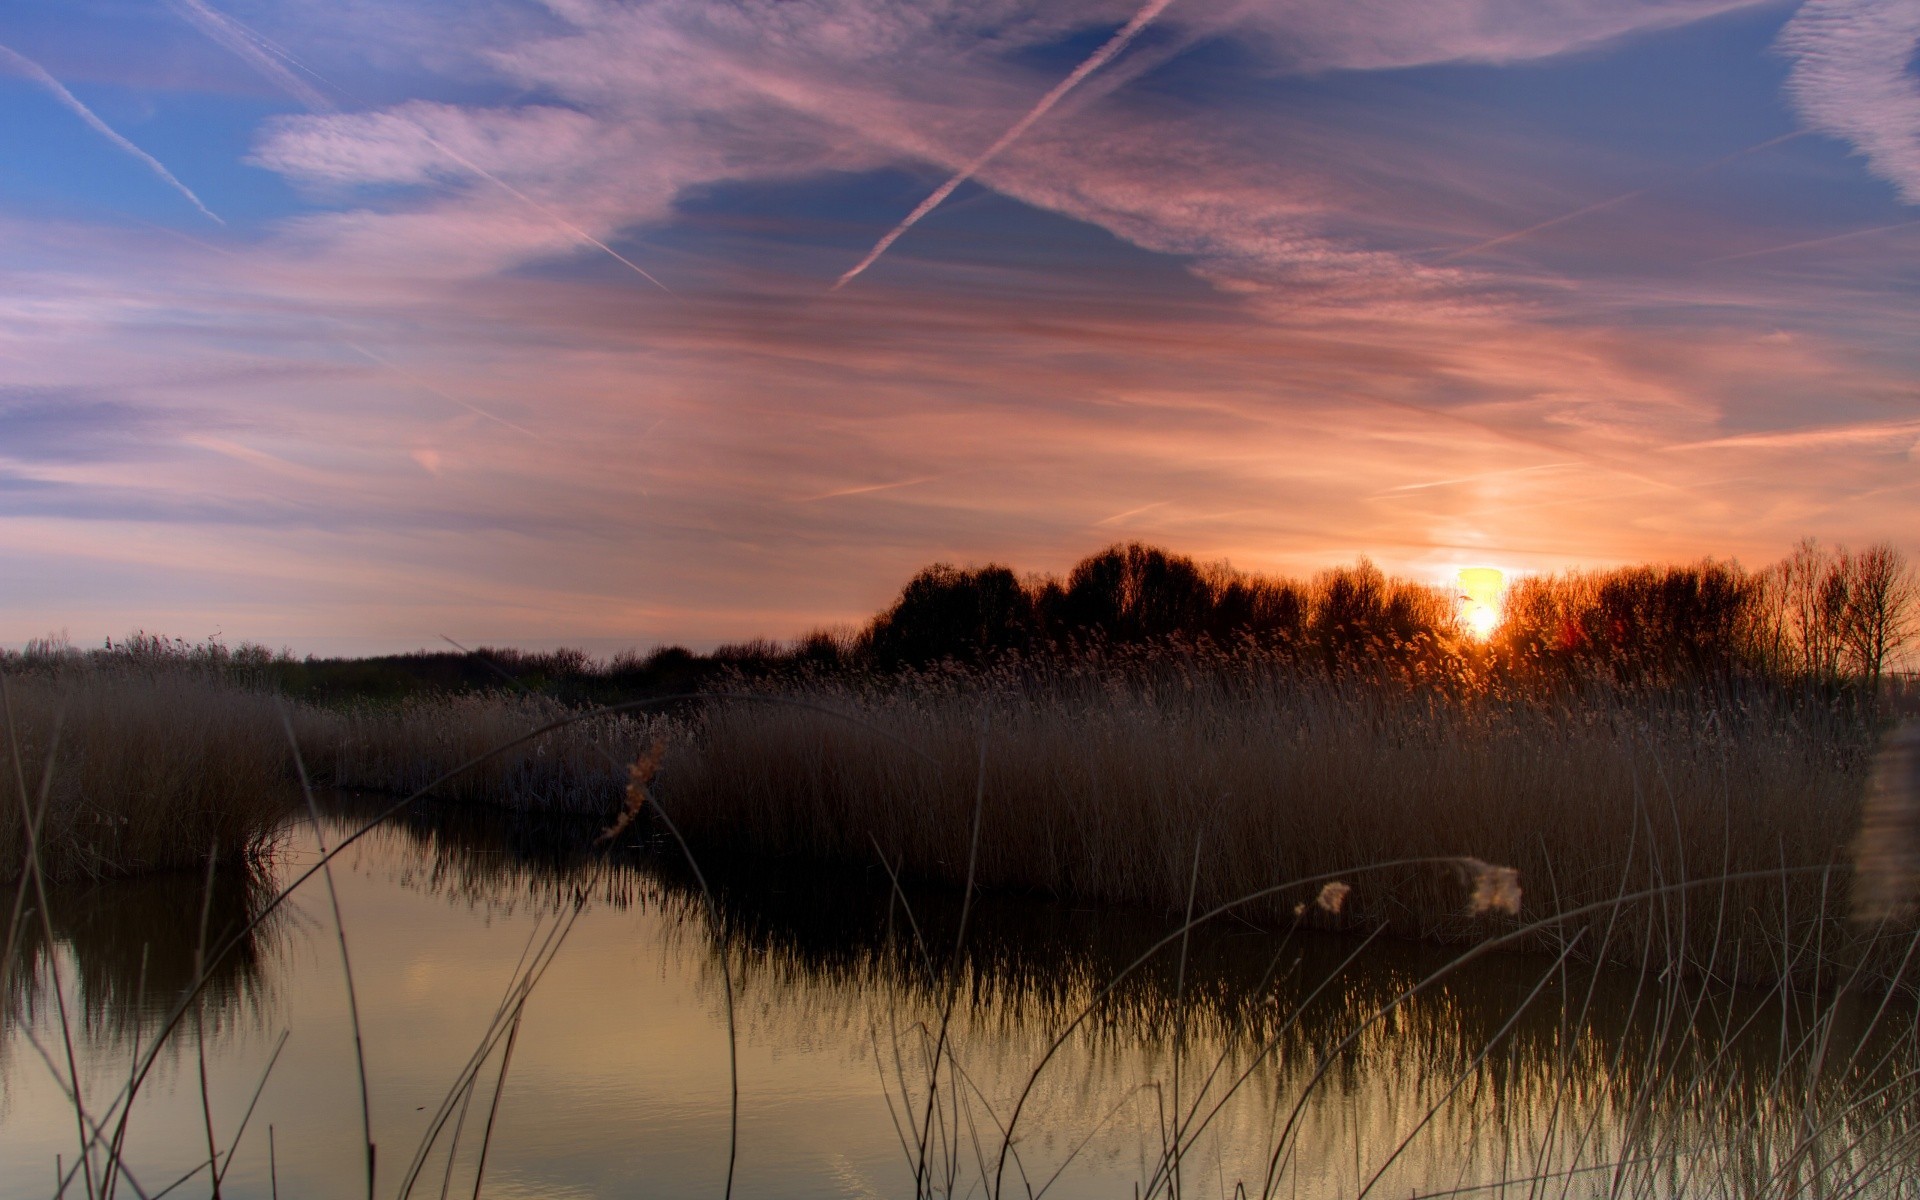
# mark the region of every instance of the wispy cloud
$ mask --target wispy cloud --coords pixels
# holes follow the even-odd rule
[[[1808,0],[1781,33],[1778,46],[1794,61],[1786,90],[1810,126],[1847,141],[1866,158],[1873,171],[1895,185],[1906,202],[1920,205],[1920,83],[1910,66],[1920,40],[1920,7],[1907,0]]]
[[[224,224],[224,220],[208,208],[199,197],[160,162],[112,128],[37,62],[4,45],[0,45],[0,64],[10,65],[14,70],[37,83],[90,127],[118,148],[138,160],[163,181],[193,204],[201,213],[217,223]]]
[[[1304,69],[1388,69],[1447,62],[1513,63],[1548,58],[1633,35],[1679,26],[1730,11],[1752,7],[1766,0],[1375,0],[1342,0],[1334,3],[1261,5],[1249,11],[1249,21],[1275,38],[1275,52]]]
[[[189,434],[181,439],[183,444],[205,450],[285,478],[330,489],[340,488],[354,482],[349,477],[309,467],[227,438],[204,434]]]
[[[1741,449],[1762,450],[1788,450],[1868,446],[1882,444],[1911,443],[1920,436],[1920,419],[1853,423],[1800,429],[1759,432],[1673,445],[1664,448],[1670,452]]]
[[[1366,551],[1390,569],[1448,577],[1465,556],[1517,569],[1714,553],[1766,559],[1803,533],[1856,541],[1920,526],[1904,445],[1916,367],[1890,256],[1836,255],[1815,270],[1695,269],[1704,256],[1831,236],[1809,199],[1881,188],[1800,146],[1690,170],[1685,150],[1601,144],[1544,113],[1489,112],[1478,86],[1491,64],[1543,59],[1737,8],[1714,0],[1318,0],[1170,5],[1128,49],[1028,121],[1071,64],[1142,14],[1141,0],[577,0],[532,7],[389,0],[377,5],[174,0],[195,25],[314,111],[264,121],[252,153],[303,207],[208,252],[169,233],[0,214],[0,349],[14,378],[129,413],[190,412],[130,453],[21,456],[27,481],[0,486],[0,553],[29,555],[44,579],[91,580],[95,560],[144,578],[159,570],[224,611],[293,613],[274,629],[500,636],[717,639],[788,632],[869,613],[927,560],[1002,561],[1057,571],[1123,529],[1251,568],[1308,571]],[[857,220],[906,167],[971,173],[987,202],[916,232],[941,251],[863,277],[828,304],[818,294],[869,246]],[[408,59],[358,99],[335,82],[370,77],[350,48],[379,42],[395,21],[409,23]],[[673,299],[593,262],[637,243],[672,263]],[[1496,247],[1554,229],[1540,256],[1445,254],[1439,247]],[[1631,46],[1587,55],[1571,71],[1642,70]],[[63,436],[43,404],[18,418],[42,448]],[[1791,203],[1760,207],[1745,184],[1787,178]],[[75,586],[63,598],[142,594],[138,586]],[[1724,125],[1724,147],[1754,136],[1748,113]],[[1437,62],[1477,65],[1441,72],[1368,71]],[[1555,103],[1608,103],[1576,87]]]

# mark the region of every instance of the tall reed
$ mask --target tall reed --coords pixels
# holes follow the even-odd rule
[[[194,672],[160,672],[89,672],[63,677],[16,677],[6,681],[7,707],[0,717],[0,786],[4,786],[6,820],[0,820],[0,878],[16,874],[25,860],[29,824],[38,821],[37,845],[42,870],[53,879],[128,873],[204,864],[210,853],[225,858],[257,850],[290,811],[290,750],[276,698]]]
[[[533,741],[515,744],[530,731],[578,715],[578,711],[542,695],[493,692],[415,697],[393,704],[364,704],[322,714],[325,736],[313,746],[312,760],[320,778],[340,788],[410,793],[469,761],[483,760],[435,789],[444,798],[546,811],[604,814],[625,793],[629,763],[670,726],[643,713],[594,715],[577,719]]]
[[[80,661],[61,669],[5,677],[8,705],[0,714],[0,813],[0,879],[14,878],[25,868],[32,830],[42,871],[52,879],[91,878],[202,866],[208,858],[243,858],[261,849],[298,806],[293,750],[296,744],[314,779],[328,787],[409,793],[477,758],[485,761],[448,779],[435,793],[450,799],[536,810],[603,813],[619,802],[627,781],[627,763],[665,727],[647,716],[600,716],[571,722],[544,737],[526,740],[528,732],[571,716],[576,711],[543,697],[504,693],[422,697],[336,709],[294,702],[228,672],[175,660],[103,668]]]
[[[1202,905],[1346,866],[1468,854],[1520,868],[1530,911],[1565,910],[1645,888],[1761,872],[1785,872],[1694,889],[1653,902],[1658,921],[1634,924],[1595,952],[1634,961],[1654,938],[1693,969],[1730,978],[1768,978],[1813,967],[1781,956],[1782,927],[1830,926],[1822,957],[1828,968],[1874,953],[1871,940],[1845,929],[1845,866],[1858,817],[1868,743],[1848,726],[1813,727],[1806,715],[1734,698],[1599,690],[1549,701],[1444,694],[1347,678],[1189,670],[1138,682],[1089,674],[1042,681],[997,672],[951,674],[909,686],[859,687],[821,683],[786,692],[851,720],[805,708],[715,703],[663,771],[662,798],[695,840],[826,859],[888,861],[917,877],[959,883],[966,868],[980,737],[986,738],[979,882],[1081,900],[1181,909],[1197,844],[1201,847],[1197,898]],[[1369,875],[1335,923],[1442,941],[1484,936],[1492,917],[1469,917],[1447,872],[1412,867]],[[1600,947],[1605,913],[1590,918],[1588,947]]]

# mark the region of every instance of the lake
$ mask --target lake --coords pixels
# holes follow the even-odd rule
[[[341,852],[333,873],[353,971],[380,1195],[459,1196],[486,1196],[721,1196],[730,1161],[729,1009],[739,1080],[733,1194],[782,1198],[990,1194],[1055,1197],[1461,1195],[1915,1194],[1915,1009],[1858,988],[1785,996],[1534,956],[1491,954],[1449,970],[1462,950],[1221,917],[1124,976],[1121,971],[1181,923],[1173,914],[1081,910],[1030,896],[984,896],[971,906],[959,954],[960,893],[896,888],[879,864],[829,866],[708,856],[704,891],[671,842],[593,855],[591,825],[439,808],[382,826]],[[122,1194],[207,1194],[208,1112],[225,1196],[364,1196],[367,1172],[353,1025],[328,889],[314,877],[212,969],[208,986],[154,1055],[124,1129]],[[70,1042],[88,1120],[113,1127],[124,1088],[194,974],[202,921],[217,946],[317,856],[312,826],[295,823],[256,874],[170,875],[58,891],[27,922],[0,1055],[0,1197],[82,1196],[105,1185],[74,1170],[81,1120],[64,1091]],[[357,826],[346,801],[322,826],[329,845]]]

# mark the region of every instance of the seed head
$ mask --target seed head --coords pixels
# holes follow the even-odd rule
[[[665,756],[666,746],[664,739],[655,738],[653,742],[637,756],[630,766],[624,804],[612,823],[603,831],[597,840],[602,844],[610,842],[630,828],[650,798],[650,787]]]
[[[1517,869],[1493,864],[1474,858],[1468,858],[1463,862],[1471,877],[1472,889],[1469,899],[1469,912],[1473,915],[1496,913],[1519,915],[1522,893]]]
[[[1325,912],[1336,915],[1340,913],[1348,896],[1352,890],[1351,885],[1337,880],[1323,885],[1316,899],[1316,905]]]

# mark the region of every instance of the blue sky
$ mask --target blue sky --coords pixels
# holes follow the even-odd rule
[[[934,559],[1056,571],[1112,540],[1139,538],[1251,569],[1306,572],[1366,554],[1393,570],[1441,581],[1468,564],[1518,571],[1714,555],[1762,565],[1803,537],[1919,548],[1920,342],[1911,328],[1920,232],[1920,5],[1890,0],[1158,0],[1130,3],[634,0],[25,0],[0,18],[0,642],[66,629],[82,643],[138,627],[337,651],[468,641],[618,645],[786,634],[863,617]]]

